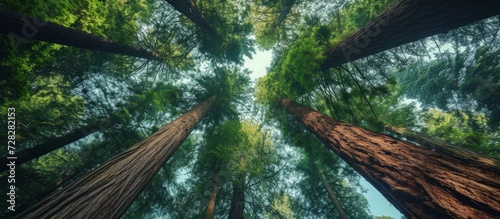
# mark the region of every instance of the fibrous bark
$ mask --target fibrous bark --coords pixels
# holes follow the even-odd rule
[[[51,22],[43,21],[39,20],[0,8],[0,22],[2,25],[0,28],[0,34],[10,35],[16,38],[44,41],[54,43],[71,46],[79,48],[100,51],[110,53],[126,55],[153,60],[162,60],[162,58],[157,54],[137,48],[111,41],[100,37],[94,36],[82,31],[65,27]]]
[[[430,36],[440,33],[444,33],[448,31],[495,15],[500,14],[500,1],[493,0],[401,0],[383,13],[347,37],[342,41],[329,49],[323,54],[326,58],[320,69],[325,69],[337,66],[408,43]]]
[[[287,99],[281,99],[280,103],[288,112],[296,117],[300,122],[329,148],[356,170],[388,199],[399,211],[409,218],[497,218],[500,213],[500,172],[498,168],[490,165],[484,165],[466,157],[447,156],[428,149],[395,139],[389,136],[373,132],[348,124],[337,121],[325,115]]]
[[[120,217],[149,183],[165,162],[169,159],[198,123],[211,108],[215,100],[215,96],[195,107],[177,119],[156,132],[146,139],[136,144],[90,173],[40,202],[36,205],[22,213],[18,218],[103,218],[107,219]]]

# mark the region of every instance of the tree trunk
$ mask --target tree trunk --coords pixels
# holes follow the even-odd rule
[[[213,36],[218,36],[217,32],[204,17],[203,15],[196,6],[194,2],[191,0],[166,0],[169,4],[173,6],[175,10],[179,12],[185,16],[200,28],[206,32],[215,35]]]
[[[280,103],[282,107],[299,119],[303,125],[324,143],[329,149],[333,151],[355,169],[376,188],[398,209],[409,218],[496,218],[500,213],[500,170],[498,166],[487,166],[466,157],[451,157],[395,139],[386,135],[378,134],[352,125],[339,122],[325,115],[287,99],[281,99]]]
[[[215,100],[215,96],[195,107],[177,119],[156,132],[144,140],[136,144],[79,180],[43,200],[36,205],[22,213],[18,217],[28,218],[119,218],[133,202],[162,166],[172,155],[198,123],[211,108]]]
[[[291,0],[289,1],[285,1],[280,13],[276,21],[273,25],[271,29],[273,31],[284,22],[286,18],[289,14],[291,10],[297,1],[298,0]]]
[[[500,166],[500,161],[474,152],[467,149],[456,146],[452,144],[418,132],[412,131],[408,129],[401,127],[387,127],[384,129],[394,135],[402,137],[419,144],[419,145],[431,150],[435,151],[446,156],[454,156],[454,157],[471,159],[480,165],[492,166],[490,167],[494,168]]]
[[[325,187],[326,188],[329,195],[329,197],[334,204],[334,205],[338,212],[341,219],[346,219],[348,218],[342,207],[340,202],[331,188],[330,184],[329,183],[323,173],[321,173],[321,176],[322,182]]]
[[[153,60],[163,60],[158,54],[153,53],[133,47],[110,41],[110,40],[94,36],[79,30],[69,28],[50,22],[39,20],[0,8],[0,22],[2,25],[0,28],[0,34],[8,34],[18,39],[16,40],[27,39],[43,41],[81,48],[117,54],[127,55],[142,58]]]
[[[231,219],[244,219],[244,207],[245,199],[244,195],[245,185],[245,172],[240,170],[240,172],[237,177],[237,180],[233,182],[233,190],[230,209],[228,218]],[[244,163],[245,159],[244,155],[240,155],[240,164]]]
[[[209,201],[207,207],[206,215],[205,218],[208,219],[212,219],[214,215],[215,206],[216,202],[217,193],[219,185],[220,167],[220,166],[216,160],[215,173],[216,171],[214,178],[213,177],[212,189]]]
[[[320,69],[325,69],[333,67],[362,58],[411,42],[440,33],[444,33],[448,31],[495,15],[500,14],[500,1],[495,0],[401,0],[383,13],[347,37],[341,42],[327,50],[324,54],[326,58]]]
[[[103,128],[104,127],[94,124],[92,124],[76,130],[63,136],[50,140],[46,142],[24,150],[16,153],[15,158],[17,159],[7,159],[13,156],[4,157],[0,158],[0,163],[2,164],[0,167],[0,172],[6,171],[9,167],[4,164],[14,161],[17,167],[22,164],[47,154],[53,151],[85,137]]]

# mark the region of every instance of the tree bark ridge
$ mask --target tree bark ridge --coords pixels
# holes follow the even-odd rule
[[[471,159],[445,156],[436,152],[395,139],[389,136],[376,133],[348,124],[337,121],[325,115],[287,99],[281,99],[280,104],[291,114],[298,118],[301,123],[327,146],[357,171],[375,187],[401,212],[409,218],[496,218],[500,213],[500,173],[496,168],[478,163]]]

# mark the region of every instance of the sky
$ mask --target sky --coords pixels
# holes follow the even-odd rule
[[[363,187],[369,191],[364,194],[368,201],[370,206],[371,213],[375,216],[381,216],[383,215],[390,216],[396,219],[400,219],[402,215],[398,210],[383,197],[381,193],[376,190],[372,185],[365,180],[366,179],[361,178],[360,182]],[[263,76],[267,74],[267,70],[265,69],[269,67],[272,59],[272,51],[265,51],[258,49],[254,55],[252,60],[247,57],[244,58],[244,67],[249,69],[252,72],[250,76],[254,81]]]

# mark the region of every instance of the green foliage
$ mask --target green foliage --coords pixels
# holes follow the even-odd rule
[[[249,71],[246,69],[241,69],[237,67],[225,67],[213,66],[208,69],[209,73],[207,74],[201,74],[194,77],[195,85],[189,84],[189,95],[191,95],[189,103],[196,102],[201,102],[217,94],[217,99],[212,108],[212,112],[205,119],[210,123],[217,124],[221,122],[225,119],[232,119],[238,117],[238,112],[236,108],[237,104],[242,103],[248,99],[248,92],[250,80],[249,75]]]
[[[423,115],[421,119],[424,123],[423,132],[429,135],[434,136],[443,140],[454,144],[458,146],[466,148],[491,157],[500,158],[497,148],[500,148],[500,143],[499,139],[494,137],[497,134],[493,133],[488,135],[487,132],[480,131],[486,129],[485,125],[487,120],[484,114],[471,115],[464,112],[449,112],[451,113],[444,112],[434,109],[430,109]],[[479,130],[475,127],[479,127],[482,129]]]

